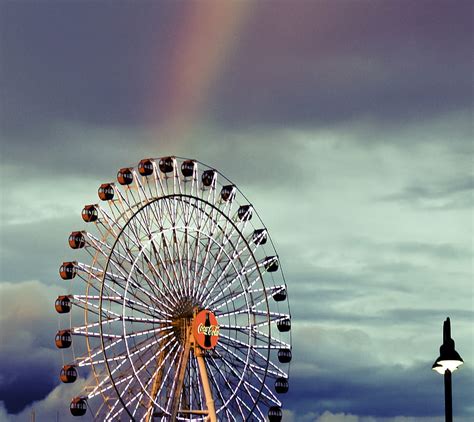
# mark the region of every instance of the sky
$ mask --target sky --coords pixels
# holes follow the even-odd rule
[[[172,155],[195,158],[221,171],[247,195],[272,235],[286,277],[292,314],[293,357],[288,394],[284,398],[284,422],[442,422],[444,413],[442,377],[430,370],[442,340],[442,323],[449,315],[454,339],[465,364],[453,374],[454,416],[459,422],[474,420],[473,148],[472,105],[473,6],[471,1],[417,0],[376,1],[362,0],[120,1],[0,0],[0,178],[0,422],[28,420],[33,409],[39,421],[68,420],[68,404],[74,387],[59,384],[58,373],[63,361],[52,341],[58,324],[53,305],[56,296],[68,290],[57,274],[59,263],[72,257],[66,237],[81,224],[80,212],[84,204],[95,202],[97,185],[114,179],[118,168],[137,164],[142,158]]]

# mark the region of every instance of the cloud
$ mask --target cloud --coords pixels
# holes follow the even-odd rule
[[[469,172],[469,161],[462,153],[466,147],[463,131],[457,134],[456,142],[444,143],[444,137],[458,120],[458,116],[449,115],[427,136],[416,123],[402,128],[403,135],[415,139],[412,143],[398,141],[399,128],[361,122],[316,129],[279,129],[247,128],[223,133],[221,127],[204,127],[194,135],[200,141],[190,146],[176,145],[177,153],[196,157],[214,166],[235,182],[256,208],[275,241],[287,279],[293,316],[294,364],[292,370],[290,392],[284,403],[294,415],[311,414],[314,420],[325,411],[393,418],[411,395],[420,396],[420,401],[410,407],[411,415],[426,416],[427,393],[419,392],[418,384],[430,393],[436,384],[429,369],[439,347],[441,322],[448,315],[452,317],[455,336],[460,353],[468,362],[474,354],[470,340],[472,316],[470,296],[457,294],[471,284],[471,218],[466,209],[454,208],[436,214],[412,201],[389,201],[379,199],[417,184],[428,190],[437,185],[442,195],[449,196],[455,189],[461,196],[469,193],[461,182]],[[3,163],[9,188],[3,190],[2,244],[2,280],[19,283],[11,296],[11,304],[26,294],[26,304],[35,301],[42,286],[47,286],[47,309],[52,312],[52,300],[66,287],[56,274],[60,262],[73,256],[65,241],[70,231],[87,227],[78,215],[84,204],[97,201],[96,190],[99,183],[114,179],[116,170],[124,165],[123,154],[129,138],[138,143],[132,163],[149,154],[147,132],[64,123],[49,142],[58,143],[62,135],[71,140],[72,155],[64,160],[63,151],[51,149],[47,154]],[[48,350],[54,328],[39,321],[56,321],[56,315],[38,314],[32,327],[22,320],[19,329],[27,339],[34,331],[43,339]],[[56,385],[58,365],[42,357],[37,376],[45,379],[41,394],[30,391],[26,397],[31,401],[48,393]],[[93,140],[97,140],[104,155],[88,153]],[[21,288],[24,279],[39,279],[42,284]],[[388,362],[400,370],[399,376],[384,368]],[[20,358],[10,366],[17,369],[22,363],[21,353],[11,354]],[[19,151],[13,145],[8,152],[19,158]],[[9,318],[5,323],[15,329],[19,326]],[[461,403],[462,413],[469,414],[470,410]],[[469,385],[462,374],[464,388],[468,392]],[[14,350],[21,350],[21,340],[17,341]],[[367,397],[377,397],[376,407]],[[374,141],[383,134],[385,142]],[[15,177],[22,170],[23,178]]]
[[[404,122],[469,107],[469,69],[468,60],[470,23],[462,14],[469,9],[468,2],[462,2],[457,12],[440,4],[418,2],[414,9],[387,3],[360,2],[339,7],[324,1],[316,4],[303,2],[291,6],[279,1],[269,10],[264,4],[254,18],[254,23],[240,41],[240,49],[228,67],[228,72],[221,87],[214,112],[229,125],[256,125],[264,123],[286,127],[296,125],[318,126],[370,116],[378,120]],[[456,74],[456,83],[452,84],[452,71]],[[239,67],[243,63],[252,63],[252,66]],[[346,22],[348,13],[351,17],[351,23]],[[435,18],[440,13],[444,18]]]
[[[474,197],[473,193],[474,185],[474,179],[471,175],[462,178],[437,181],[431,185],[427,185],[426,182],[416,182],[413,185],[405,187],[401,192],[382,197],[383,200],[391,201],[395,201],[414,206],[422,207],[434,210],[444,210],[454,208],[464,208],[471,209],[474,204]]]
[[[87,381],[82,378],[78,378],[74,384],[61,384],[52,389],[44,399],[33,402],[19,413],[8,413],[3,402],[0,400],[0,422],[10,422],[31,420],[33,413],[35,416],[35,420],[42,421],[52,421],[59,420],[65,422],[71,422],[78,419],[71,415],[69,409],[69,405],[72,398],[80,394]]]
[[[1,339],[0,346],[0,360],[2,364],[2,375],[0,379],[0,395],[9,412],[16,413],[32,401],[44,398],[58,382],[59,372],[62,365],[60,353],[54,348],[54,335],[57,330],[57,316],[54,310],[55,293],[61,289],[49,287],[37,281],[26,281],[24,282],[0,282],[0,301],[1,305],[0,326]]]

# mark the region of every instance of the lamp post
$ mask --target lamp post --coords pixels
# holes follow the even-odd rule
[[[446,422],[453,422],[452,411],[452,384],[451,375],[463,362],[463,360],[455,349],[455,343],[451,336],[450,318],[449,317],[444,321],[443,328],[443,343],[440,347],[440,355],[433,364],[432,369],[440,374],[444,375],[445,401],[445,418]]]

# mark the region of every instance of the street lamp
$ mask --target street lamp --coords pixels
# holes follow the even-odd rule
[[[440,355],[433,364],[432,369],[440,374],[444,375],[445,399],[445,418],[446,422],[452,422],[452,390],[451,375],[463,362],[463,360],[455,349],[455,343],[451,336],[450,318],[449,317],[444,321],[443,328],[443,343],[440,347]]]

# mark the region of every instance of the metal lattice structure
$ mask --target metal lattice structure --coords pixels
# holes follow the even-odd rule
[[[104,183],[99,189],[100,204],[87,205],[82,212],[82,218],[92,230],[71,232],[68,244],[85,259],[64,262],[60,269],[61,278],[71,281],[71,294],[58,297],[55,305],[60,317],[61,328],[56,337],[56,345],[64,351],[64,366],[60,374],[63,382],[74,382],[80,374],[89,381],[82,394],[71,401],[71,413],[76,416],[88,415],[97,420],[213,420],[212,413],[219,420],[282,420],[280,395],[288,390],[289,363],[291,359],[291,320],[286,285],[277,254],[266,229],[256,212],[236,186],[217,171],[194,160],[166,157],[159,159],[144,159],[135,167],[122,168],[117,175],[118,183]],[[199,327],[208,342],[212,334],[218,343],[211,347],[198,345],[190,331],[198,311],[204,311],[218,321],[214,328]],[[82,309],[83,321],[78,320],[78,309]]]

